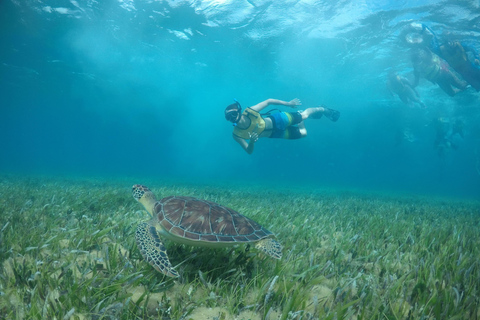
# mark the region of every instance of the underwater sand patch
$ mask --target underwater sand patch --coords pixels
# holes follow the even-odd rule
[[[2,299],[4,299],[4,302],[0,302],[0,307],[3,305],[10,307],[13,311],[14,309],[17,316],[17,319],[25,319],[25,306],[22,297],[22,293],[17,289],[9,289],[4,292],[3,291]]]
[[[156,314],[156,310],[158,307],[164,293],[151,293],[149,297],[149,298],[147,306],[148,314]],[[137,287],[133,287],[126,289],[127,293],[131,294],[131,298],[132,302],[137,303],[137,302],[144,294],[146,290],[143,286],[135,286]]]
[[[235,320],[238,318],[233,317],[229,312],[229,311],[223,308],[219,307],[210,308],[204,307],[198,307],[191,313],[189,317],[192,319],[216,320],[220,319],[229,320]]]
[[[233,318],[236,320],[261,320],[262,318],[260,315],[252,311],[243,311],[237,316]],[[277,319],[279,318],[279,314],[276,312],[271,312],[270,315],[270,319]]]
[[[175,284],[174,287],[167,291],[162,292],[158,293],[147,293],[148,297],[147,312],[150,315],[157,315],[159,306],[163,303],[161,302],[167,300],[172,308],[176,308],[176,301],[175,297],[181,289],[179,285]],[[131,299],[133,303],[137,303],[139,300],[145,293],[147,291],[144,286],[138,286],[134,287],[130,287],[125,291],[131,295]]]
[[[312,287],[310,294],[310,301],[313,301],[313,297],[314,299],[315,295],[320,302],[325,302],[329,300],[333,300],[334,296],[333,295],[333,290],[330,288],[324,285],[316,285]]]
[[[23,256],[18,256],[14,258],[11,257],[4,261],[3,264],[3,269],[5,274],[8,278],[12,278],[15,279],[14,265],[24,265],[33,264],[34,262],[33,258],[29,255],[27,254]]]

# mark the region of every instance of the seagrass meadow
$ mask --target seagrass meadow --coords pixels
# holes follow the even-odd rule
[[[79,179],[5,176],[0,177],[0,319],[259,319],[480,319],[480,202],[453,200],[415,196],[391,196],[383,194],[313,190],[291,192],[286,189],[261,186],[247,186],[207,185],[167,181],[140,181],[132,179]],[[255,220],[273,232],[284,247],[282,259],[278,261],[266,257],[248,245],[222,249],[197,248],[166,242],[171,262],[182,276],[178,279],[167,278],[153,269],[141,256],[135,243],[134,234],[137,222],[148,219],[148,213],[130,196],[133,183],[144,183],[160,198],[170,195],[194,196],[226,205]]]

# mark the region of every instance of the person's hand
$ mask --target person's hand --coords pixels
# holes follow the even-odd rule
[[[297,108],[295,107],[302,105],[301,101],[297,98],[294,99],[289,102],[289,106],[293,108]]]
[[[250,142],[251,143],[255,143],[258,139],[258,133],[254,132],[250,133],[249,132]]]

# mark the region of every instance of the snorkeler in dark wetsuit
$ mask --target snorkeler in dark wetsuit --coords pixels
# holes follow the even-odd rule
[[[411,58],[413,63],[415,77],[414,88],[418,85],[420,77],[422,77],[430,81],[439,85],[448,95],[453,96],[457,93],[466,89],[467,83],[458,77],[454,70],[453,71],[447,62],[434,53],[427,49],[417,49],[413,51]]]
[[[246,109],[242,112],[240,104],[237,102],[228,106],[225,110],[225,118],[234,124],[233,137],[242,147],[248,154],[252,154],[254,149],[255,142],[260,138],[268,138],[299,139],[307,136],[307,132],[303,121],[309,118],[319,119],[324,115],[332,121],[337,121],[340,115],[338,111],[321,106],[307,109],[303,111],[291,112],[277,112],[270,114],[263,115],[258,112],[271,105],[281,105],[295,108],[301,104],[300,99],[294,99],[289,102],[275,99],[268,99]]]

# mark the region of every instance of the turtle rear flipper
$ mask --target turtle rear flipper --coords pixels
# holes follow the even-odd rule
[[[257,249],[272,257],[276,259],[281,259],[282,255],[282,247],[279,242],[274,239],[270,238],[266,238],[257,242],[255,246]]]
[[[168,258],[165,246],[160,239],[156,230],[155,227],[145,222],[143,222],[138,225],[135,236],[137,244],[141,252],[143,257],[158,271],[168,276],[173,277],[179,277],[179,275],[173,268]]]

